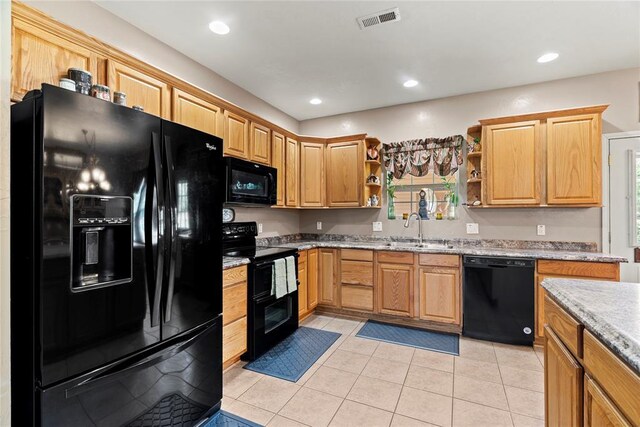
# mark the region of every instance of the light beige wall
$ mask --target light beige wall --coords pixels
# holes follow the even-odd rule
[[[258,237],[271,237],[280,235],[295,234],[299,232],[300,224],[300,217],[297,210],[287,210],[271,208],[249,208],[237,207],[234,209],[236,213],[236,222],[255,221],[263,224],[263,230]]]
[[[9,196],[9,155],[10,137],[9,133],[10,119],[10,64],[11,58],[10,39],[11,35],[10,22],[11,3],[7,1],[0,1],[0,426],[10,426],[10,302],[9,237]]]
[[[431,136],[440,137],[455,134],[465,135],[467,128],[479,119],[596,104],[611,104],[603,116],[603,133],[640,130],[639,92],[640,88],[640,69],[628,69],[594,75],[415,103],[303,121],[300,126],[301,134],[325,136],[362,132],[378,136],[384,143]],[[429,237],[468,237],[584,241],[601,242],[601,211],[597,209],[529,209],[523,210],[503,209],[468,210],[463,207],[459,209],[459,221],[430,221],[425,225]],[[371,221],[383,221],[383,235],[416,235],[415,223],[409,230],[403,228],[400,220],[388,221],[386,217],[386,201],[382,211],[305,211],[301,213],[301,232],[315,232],[317,220],[325,222],[323,232],[336,233],[372,234]],[[480,232],[479,236],[467,236],[465,222],[479,222]],[[535,230],[538,224],[546,224],[546,236],[538,237]]]
[[[237,105],[293,132],[297,132],[300,122],[207,68],[196,62],[90,1],[36,1],[28,0],[23,3],[42,11],[57,20],[92,36],[129,54]]]

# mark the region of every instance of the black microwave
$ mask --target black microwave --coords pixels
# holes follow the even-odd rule
[[[235,158],[231,157],[225,157],[226,177],[226,203],[239,205],[262,206],[268,206],[275,205],[277,201],[277,170],[271,167]]]

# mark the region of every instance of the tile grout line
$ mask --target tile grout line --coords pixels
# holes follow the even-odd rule
[[[500,377],[505,398],[507,402],[507,406],[509,409],[508,414],[509,412],[509,417],[511,421],[512,426],[515,426],[508,397],[507,394],[506,389],[502,375],[500,364],[498,362],[498,370]],[[494,354],[495,352],[495,345],[494,347]],[[497,358],[497,353],[496,355],[496,360]]]

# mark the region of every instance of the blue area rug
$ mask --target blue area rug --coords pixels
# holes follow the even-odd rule
[[[202,425],[202,427],[261,427],[260,425],[230,413],[220,410],[211,418]]]
[[[300,327],[293,333],[256,360],[244,366],[243,368],[289,381],[296,382],[342,334],[306,327]]]
[[[369,320],[365,324],[355,336],[403,345],[454,355],[459,355],[459,336],[454,334],[435,332],[415,328],[393,325]]]

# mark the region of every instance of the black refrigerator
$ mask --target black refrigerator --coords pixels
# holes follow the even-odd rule
[[[11,109],[11,286],[12,417],[14,425],[57,426],[121,426],[192,425],[219,409],[222,393],[222,283],[221,216],[224,181],[221,139],[132,109],[46,84]]]

